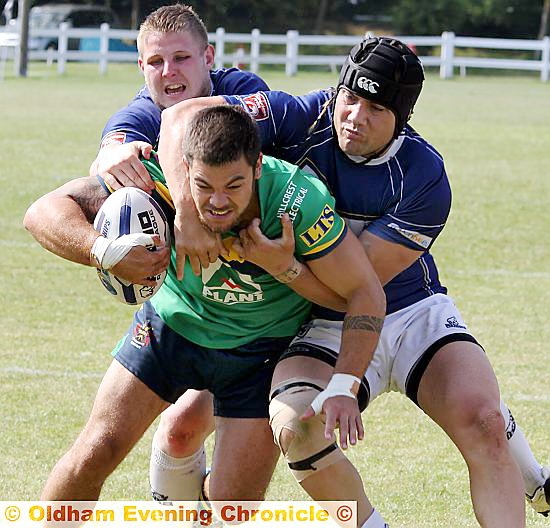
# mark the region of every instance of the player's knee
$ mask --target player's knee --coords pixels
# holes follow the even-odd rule
[[[472,452],[477,453],[482,457],[498,458],[507,448],[506,432],[505,421],[501,413],[500,409],[489,405],[478,405],[472,407],[464,413],[463,424],[460,444],[465,448]]]
[[[343,458],[343,454],[333,439],[327,440],[324,435],[324,424],[320,416],[315,416],[305,421],[300,420],[300,417],[309,406],[314,398],[322,389],[323,383],[316,380],[293,379],[284,382],[273,388],[270,404],[270,423],[273,433],[275,442],[281,450],[295,478],[300,482],[308,477],[318,470],[329,466]]]
[[[481,436],[488,442],[499,445],[505,444],[506,436],[504,419],[499,409],[492,409],[488,410],[484,410],[479,413],[477,417],[477,428]]]
[[[175,457],[188,455],[190,450],[193,453],[196,446],[202,444],[213,428],[213,419],[211,414],[202,416],[192,413],[165,413],[162,414],[158,429],[155,435],[155,441],[161,450]]]

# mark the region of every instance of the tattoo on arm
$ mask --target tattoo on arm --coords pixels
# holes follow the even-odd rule
[[[103,203],[108,196],[108,194],[95,178],[90,178],[78,191],[70,195],[73,200],[79,205],[87,219],[91,223],[93,223],[97,213]]]
[[[343,330],[365,330],[373,332],[380,334],[382,329],[383,323],[383,319],[378,317],[365,315],[359,316],[346,316],[344,319]]]

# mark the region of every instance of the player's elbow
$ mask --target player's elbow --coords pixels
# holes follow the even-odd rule
[[[39,230],[41,224],[40,219],[40,204],[39,206],[40,199],[32,204],[27,210],[24,216],[23,221],[23,225],[26,230],[36,237]]]
[[[378,280],[366,280],[350,292],[348,299],[348,310],[357,311],[361,313],[367,313],[383,318],[386,312],[386,297],[382,286]]]

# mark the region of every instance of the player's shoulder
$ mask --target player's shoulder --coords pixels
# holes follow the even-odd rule
[[[212,82],[213,93],[218,95],[229,94],[236,92],[242,94],[246,94],[269,89],[267,84],[257,75],[251,72],[246,71],[233,67],[231,68],[223,68],[210,71],[210,78]]]
[[[335,92],[334,88],[329,88],[325,89],[320,89],[309,92],[303,95],[297,96],[294,98],[298,104],[309,109],[314,109],[320,112],[331,104],[334,98]]]
[[[425,139],[412,128],[407,126],[398,140],[401,144],[395,155],[397,161],[400,169],[410,179],[415,177],[420,179],[425,182],[432,180],[437,180],[446,179],[445,166],[443,156]]]
[[[328,189],[320,179],[290,162],[271,156],[263,155],[262,162],[262,177],[271,185],[285,190],[289,185],[292,187],[301,188],[306,192],[315,191],[315,195],[319,192],[324,195],[329,193]]]
[[[443,157],[433,145],[432,145],[414,129],[408,125],[405,128],[401,136],[402,140],[402,144],[399,153],[403,156],[410,158],[411,162],[415,161],[416,163],[424,165],[424,164],[429,163],[440,167],[444,165]]]

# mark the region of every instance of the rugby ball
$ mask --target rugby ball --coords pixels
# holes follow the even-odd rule
[[[114,192],[108,197],[99,210],[94,221],[94,228],[104,237],[108,239],[115,239],[126,234],[139,233],[157,234],[166,246],[170,246],[170,231],[166,217],[158,202],[142,190],[132,187],[125,187]],[[118,277],[107,270],[97,269],[99,279],[108,292],[117,298],[120,302],[131,305],[141,304],[152,297],[161,286],[166,276],[166,271],[152,278],[157,281],[154,287],[131,283]]]

